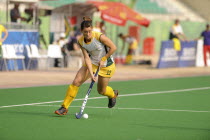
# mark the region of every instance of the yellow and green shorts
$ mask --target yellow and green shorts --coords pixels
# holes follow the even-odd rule
[[[115,72],[116,69],[115,64],[114,62],[113,64],[107,67],[101,67],[99,73],[97,74],[103,77],[106,77],[111,78]],[[92,65],[92,69],[94,73],[95,73],[98,67],[99,66],[97,66],[93,64]]]
[[[103,77],[106,77],[111,78],[115,72],[116,69],[115,64],[114,62],[113,64],[112,64],[109,66],[105,67],[101,67],[99,73],[97,74]],[[94,73],[97,71],[98,66],[97,66],[93,64],[92,65],[92,69]],[[86,64],[83,64],[83,66],[87,67]]]

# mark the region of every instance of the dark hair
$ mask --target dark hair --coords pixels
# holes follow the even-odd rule
[[[175,23],[179,23],[180,22],[179,19],[175,19]]]
[[[210,26],[208,23],[206,26],[206,28],[209,28]]]
[[[124,35],[121,33],[117,35],[119,36],[117,37],[122,37]]]
[[[81,30],[83,30],[85,28],[92,27],[92,22],[91,18],[87,17],[83,17],[83,22],[81,24]]]

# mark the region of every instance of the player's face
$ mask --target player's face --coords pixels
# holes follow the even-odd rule
[[[84,38],[88,40],[91,40],[92,36],[92,27],[87,27],[89,28],[84,28],[82,31]]]

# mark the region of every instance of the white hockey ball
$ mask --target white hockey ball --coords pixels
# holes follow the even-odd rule
[[[88,119],[88,114],[83,114],[83,118]]]

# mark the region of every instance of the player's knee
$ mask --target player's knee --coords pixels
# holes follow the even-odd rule
[[[104,89],[97,89],[98,93],[102,95],[104,95],[105,91]]]
[[[72,84],[78,87],[81,86],[82,82],[81,80],[74,80]]]

